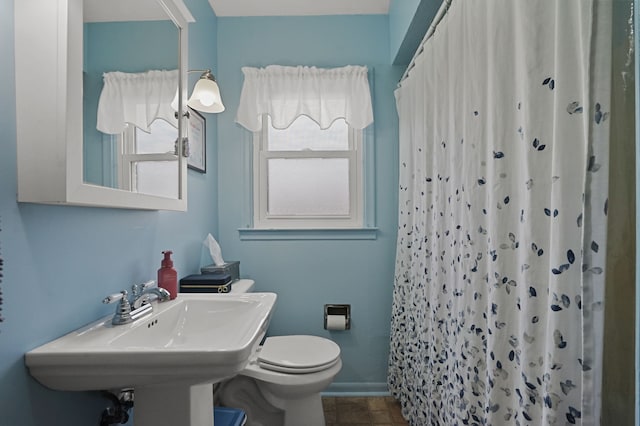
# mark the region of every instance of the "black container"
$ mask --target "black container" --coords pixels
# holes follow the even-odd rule
[[[228,293],[231,289],[232,280],[230,274],[226,273],[208,273],[206,274],[197,274],[186,276],[180,280],[180,293]]]

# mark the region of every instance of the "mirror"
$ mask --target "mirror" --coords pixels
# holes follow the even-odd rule
[[[179,43],[179,29],[157,0],[138,0],[133,3],[129,0],[83,0],[83,41],[83,179],[85,183],[175,199],[179,198],[179,159],[175,145],[178,138],[178,122],[170,105],[178,89]]]
[[[14,4],[15,25],[16,115],[18,170],[18,201],[25,202],[158,210],[187,210],[186,194],[187,160],[175,154],[182,151],[182,140],[187,128],[187,120],[182,112],[186,109],[186,93],[188,23],[195,21],[182,0],[31,0]],[[106,136],[97,132],[97,108],[102,90],[103,75],[115,71],[133,74],[150,73],[160,70],[174,73],[171,89],[178,113],[163,113],[164,120],[150,120],[141,133],[133,126]],[[100,116],[113,118],[114,114],[109,111]],[[84,15],[85,6],[87,11],[87,24]]]

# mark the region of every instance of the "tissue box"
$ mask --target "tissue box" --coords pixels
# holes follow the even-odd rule
[[[239,280],[239,269],[240,261],[228,261],[221,265],[216,265],[212,264],[201,268],[201,274],[220,273],[226,273],[230,275],[232,282],[238,280]]]
[[[232,282],[231,277],[228,273],[211,273],[209,274],[197,274],[186,276],[180,280],[180,293],[227,293],[230,291]]]

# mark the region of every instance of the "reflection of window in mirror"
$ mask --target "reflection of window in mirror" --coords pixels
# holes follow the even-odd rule
[[[172,125],[161,119],[155,119],[149,127],[150,133],[128,123],[124,132],[118,136],[118,152],[120,157],[118,162],[118,188],[135,192],[165,197],[178,198],[178,169],[176,165],[178,158],[174,153],[176,141],[178,137],[178,130]]]
[[[178,198],[178,180],[166,186],[166,174],[155,171],[161,160],[119,164],[124,152],[119,145],[119,135],[125,126],[123,122],[115,129],[110,121],[107,131],[98,125],[100,99],[107,81],[123,85],[132,83],[135,76],[141,80],[154,82],[151,100],[155,103],[160,97],[168,112],[159,115],[167,120],[174,115],[174,110],[168,111],[168,105],[175,95],[178,82],[179,54],[179,30],[160,3],[155,0],[143,0],[132,2],[128,0],[83,0],[84,25],[83,32],[84,109],[83,114],[84,135],[83,152],[83,178],[86,183],[165,197],[171,192],[170,198]],[[107,102],[102,117],[120,118],[120,110]],[[180,167],[178,161],[167,162],[161,168],[176,167],[168,175],[178,177]],[[147,131],[148,117],[141,121],[131,120],[126,115],[124,121],[135,123]],[[127,98],[137,92],[128,86],[122,92]],[[162,181],[150,185],[153,176],[162,175]],[[158,110],[155,105],[150,105],[142,114]],[[121,170],[129,170],[132,166],[134,170],[123,179]],[[138,108],[150,98],[145,95],[139,103]],[[137,154],[133,149],[125,154]],[[156,153],[161,154],[170,150],[165,149]],[[120,101],[112,97],[116,106]],[[155,88],[162,88],[160,93]],[[175,136],[171,142],[172,149]]]

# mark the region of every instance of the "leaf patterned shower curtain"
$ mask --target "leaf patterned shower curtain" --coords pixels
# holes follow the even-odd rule
[[[599,424],[608,171],[611,5],[606,0],[512,0],[466,1],[455,0],[396,93],[400,138],[399,221],[388,382],[391,393],[402,402],[403,412],[412,425],[532,425]]]

